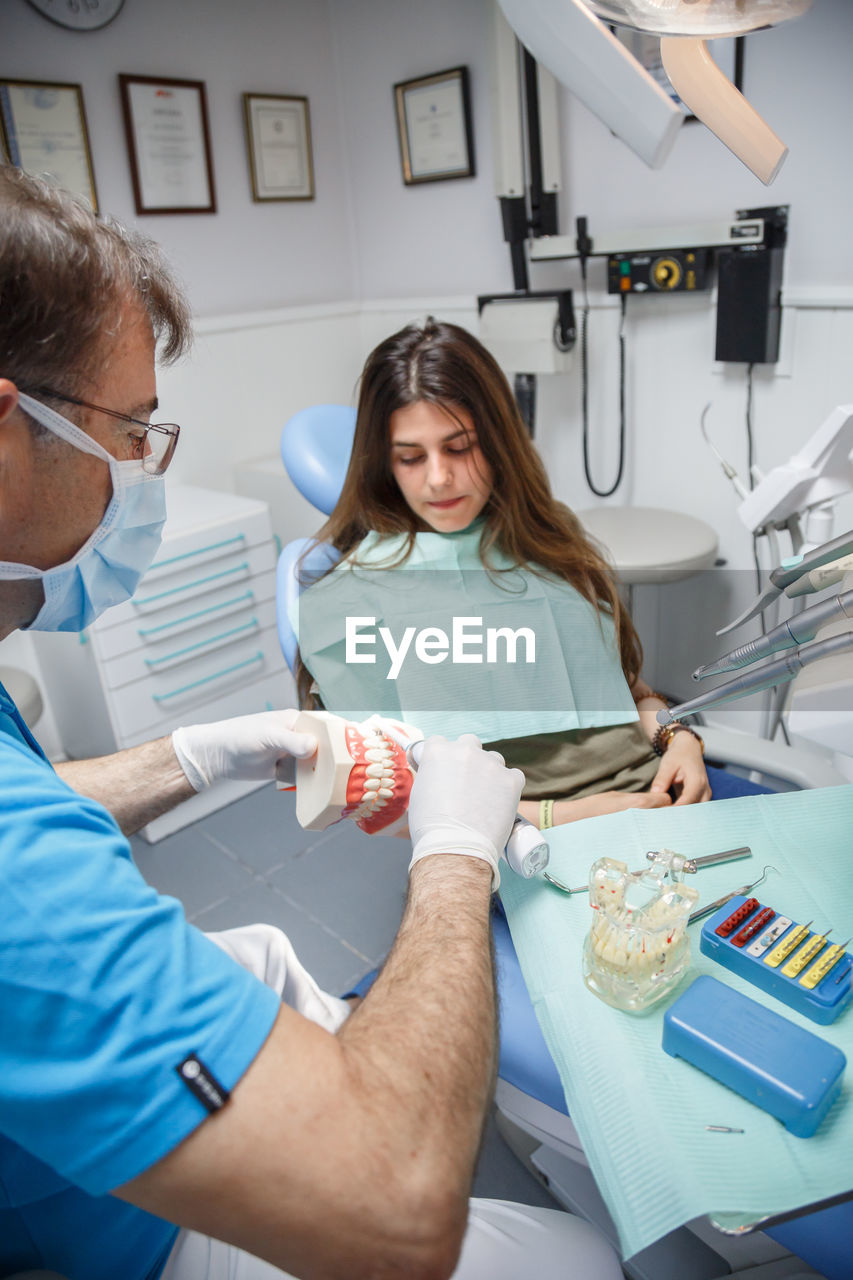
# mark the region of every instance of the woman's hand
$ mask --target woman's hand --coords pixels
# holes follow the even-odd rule
[[[650,794],[657,795],[671,792],[676,796],[675,805],[683,805],[708,801],[711,797],[711,790],[704,764],[701,745],[691,733],[679,732],[673,736],[664,754],[652,784]]]

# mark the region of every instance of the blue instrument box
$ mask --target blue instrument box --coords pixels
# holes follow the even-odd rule
[[[757,919],[762,905],[743,896],[735,896],[705,922],[701,932],[700,949],[703,953],[808,1018],[823,1025],[833,1022],[853,999],[853,988],[849,955],[844,954],[821,981],[810,991],[800,981],[809,966],[792,978],[781,972],[788,960],[774,968],[766,963],[767,956],[771,955],[775,946],[784,943],[799,926],[793,920],[778,937],[760,956],[750,955],[747,946],[735,946],[732,940],[738,933],[736,929],[727,937],[720,937],[716,931],[735,911],[750,901],[755,902],[755,908],[743,916],[744,927]],[[766,923],[769,929],[781,917],[774,911]],[[793,955],[810,935],[804,934]],[[817,951],[814,957],[819,960],[821,952]]]
[[[847,1059],[841,1050],[780,1015],[709,976],[700,976],[665,1012],[662,1047],[669,1055],[683,1058],[780,1120],[790,1132],[799,1137],[812,1136],[839,1095]]]

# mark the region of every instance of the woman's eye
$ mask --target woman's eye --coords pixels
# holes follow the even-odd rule
[[[412,456],[398,457],[397,461],[404,466],[411,466],[416,464],[422,460],[420,456],[414,455]]]
[[[470,452],[473,446],[470,442],[460,447],[452,448],[448,449],[448,452],[453,455],[461,455]]]

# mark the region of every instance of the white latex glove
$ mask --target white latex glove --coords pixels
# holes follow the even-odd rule
[[[276,764],[285,757],[309,758],[317,749],[317,742],[313,735],[293,732],[293,726],[299,714],[296,709],[260,713],[209,723],[177,728],[172,735],[173,748],[183,771],[194,790],[198,792],[223,779],[246,780],[273,780],[276,775]]]
[[[409,869],[422,858],[435,854],[461,854],[486,860],[492,866],[494,890],[500,885],[498,859],[512,828],[525,778],[520,770],[507,768],[498,752],[485,752],[475,735],[464,735],[454,742],[438,736],[426,740],[409,801],[408,816],[413,852]]]

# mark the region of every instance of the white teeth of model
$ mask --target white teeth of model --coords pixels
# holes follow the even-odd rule
[[[384,776],[385,772],[384,766],[377,764],[369,764],[365,771],[368,778],[380,778]]]
[[[387,757],[385,752],[375,748],[370,748],[365,753],[365,757],[368,762],[384,762]]]
[[[393,797],[393,789],[385,787],[382,787],[378,792],[379,796],[387,800],[389,798]]]
[[[364,784],[364,788],[365,792],[377,791],[381,787],[381,782],[380,778],[367,778]]]

